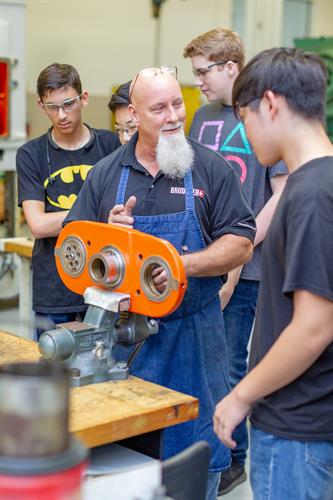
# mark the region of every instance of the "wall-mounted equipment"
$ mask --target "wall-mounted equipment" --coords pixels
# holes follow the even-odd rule
[[[8,137],[9,133],[9,102],[10,80],[10,63],[8,59],[0,59],[0,137]]]
[[[1,219],[0,236],[14,236],[18,229],[19,213],[17,208],[15,159],[17,149],[26,141],[26,96],[25,73],[25,32],[26,0],[0,0],[0,175],[1,179],[0,200],[0,212],[5,217]]]

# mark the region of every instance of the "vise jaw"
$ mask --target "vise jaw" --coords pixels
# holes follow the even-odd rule
[[[82,323],[77,321],[57,325],[56,329],[44,332],[39,339],[39,348],[43,361],[49,362],[60,361],[69,369],[70,386],[80,386],[103,381],[127,379],[129,373],[129,365],[127,361],[116,362],[112,354],[112,350],[117,343],[128,345],[141,343],[150,335],[157,333],[158,329],[156,320],[145,316],[129,312],[130,302],[130,296],[122,293],[118,293],[96,287],[89,287],[84,294],[85,301],[89,306]]]

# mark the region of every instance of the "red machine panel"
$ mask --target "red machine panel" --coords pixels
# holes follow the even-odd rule
[[[10,63],[8,59],[0,59],[0,137],[9,137],[9,103],[10,81]]]

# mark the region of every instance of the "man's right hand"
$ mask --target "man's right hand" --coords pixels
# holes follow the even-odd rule
[[[120,204],[113,207],[109,213],[108,222],[109,223],[124,225],[128,227],[133,227],[134,219],[132,216],[132,211],[135,206],[137,201],[135,196],[130,196],[125,205]]]

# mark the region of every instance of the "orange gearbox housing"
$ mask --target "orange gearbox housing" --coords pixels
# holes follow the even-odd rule
[[[169,314],[178,308],[185,294],[187,283],[183,263],[176,249],[167,241],[136,230],[118,225],[84,221],[76,221],[67,224],[58,237],[55,249],[56,265],[60,276],[65,285],[72,291],[82,295],[88,287],[95,286],[115,292],[130,295],[130,311],[152,317],[160,317]],[[152,277],[153,271],[162,265],[167,275],[167,287],[163,292],[159,292],[154,285]]]

